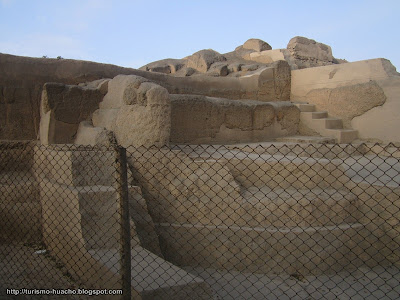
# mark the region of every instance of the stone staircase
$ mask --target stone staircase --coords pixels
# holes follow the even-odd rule
[[[393,233],[380,231],[381,236],[376,236],[377,224],[387,222],[373,210],[397,207],[400,203],[398,192],[400,180],[400,167],[398,161],[393,163],[393,180],[385,183],[393,188],[385,188],[385,196],[377,182],[380,170],[372,169],[369,162],[378,163],[379,157],[363,157],[370,151],[362,145],[262,143],[231,145],[217,149],[204,146],[181,148],[201,167],[206,166],[215,172],[215,178],[203,183],[215,191],[221,183],[221,175],[226,182],[230,176],[224,174],[223,168],[227,168],[240,188],[240,196],[231,198],[232,192],[220,199],[217,194],[208,200],[201,200],[211,207],[214,203],[218,207],[201,217],[201,223],[185,224],[172,223],[156,224],[167,245],[166,257],[178,257],[185,266],[211,268],[219,267],[223,269],[242,272],[314,275],[355,269],[364,266],[390,265],[390,259],[399,243],[391,241]],[[218,244],[221,239],[225,241],[222,254]],[[199,171],[194,167],[189,166],[194,174]],[[182,207],[189,207],[189,203],[181,202]],[[179,245],[174,245],[173,241],[179,241]],[[200,215],[200,209],[193,210]],[[223,211],[216,213],[221,206]],[[179,145],[173,151],[178,151]]]
[[[331,137],[335,139],[338,143],[350,143],[355,140],[358,136],[358,131],[351,129],[344,129],[343,126],[342,120],[338,118],[329,117],[328,112],[324,111],[316,111],[315,105],[306,103],[298,102],[293,102],[300,110],[300,119],[301,125],[323,136],[327,137]]]

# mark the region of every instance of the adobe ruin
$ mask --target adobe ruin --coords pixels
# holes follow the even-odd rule
[[[57,144],[72,144],[76,147],[118,145],[143,149],[154,156],[143,157],[134,151],[129,158],[131,204],[137,213],[132,215],[132,242],[134,255],[147,255],[160,264],[174,269],[181,277],[180,286],[209,294],[211,289],[204,280],[182,269],[195,266],[196,255],[204,258],[203,268],[215,267],[240,272],[293,272],[301,268],[302,274],[313,275],[345,269],[351,259],[358,267],[367,260],[362,256],[365,241],[375,243],[377,256],[383,261],[397,262],[400,218],[391,216],[386,212],[400,206],[398,177],[385,188],[379,188],[374,182],[361,180],[351,162],[354,157],[368,154],[377,159],[391,149],[389,143],[400,143],[400,118],[400,75],[389,61],[382,58],[353,62],[335,58],[329,46],[303,37],[296,37],[290,40],[286,49],[274,49],[265,41],[250,39],[230,53],[222,54],[210,49],[202,50],[182,59],[168,59],[148,64],[137,70],[83,61],[30,58],[0,54],[0,140],[37,140],[64,153],[67,159],[54,164],[69,164],[71,171],[62,181],[55,179],[52,149],[41,156],[29,152],[28,171],[39,165],[52,166],[31,185],[33,202],[25,211],[33,214],[37,224],[23,225],[24,230],[35,235],[50,217],[44,210],[40,216],[40,207],[57,207],[69,201],[81,211],[90,210],[109,196],[110,190],[98,188],[90,198],[83,187],[95,188],[98,183],[85,181],[86,161],[80,152],[57,148]],[[104,262],[99,253],[113,255],[114,244],[102,243],[105,239],[86,222],[82,211],[82,217],[70,219],[72,228],[78,228],[79,238],[74,245],[78,254],[97,261],[100,271],[118,272]],[[216,247],[212,242],[214,236],[222,236],[230,242],[225,258],[212,256],[207,251]],[[309,235],[322,244],[305,243],[298,261],[291,263],[288,255],[279,252],[283,246],[295,252],[300,241],[306,240]],[[279,240],[288,231],[293,238],[286,245],[280,244],[267,253],[257,252],[264,240]],[[378,218],[382,224],[389,221],[397,226],[380,228],[379,241],[372,241],[370,234],[380,226],[362,226],[367,218]],[[62,259],[65,254],[57,244],[49,241],[60,238],[45,228],[42,232],[50,247]],[[104,159],[112,154],[105,154],[88,172],[106,174],[109,167]],[[224,155],[195,147],[205,144],[225,145]],[[232,241],[244,240],[248,234],[256,236],[253,246],[239,246]],[[207,233],[210,237],[200,252],[193,244]],[[275,146],[276,152],[256,153],[259,144]],[[281,255],[282,265],[266,265],[264,261]],[[375,147],[364,147],[369,142],[381,142],[383,151],[374,152]],[[150,292],[141,290],[137,281],[133,288],[145,298],[146,293],[157,293],[157,287]],[[100,250],[88,241],[87,236],[93,232]],[[320,257],[309,259],[315,247],[321,247]],[[173,296],[176,286],[170,282],[164,288]],[[367,210],[362,204],[370,201],[375,205],[376,211]],[[155,169],[161,154],[170,160]],[[61,188],[67,197],[48,197]],[[279,150],[290,156],[277,160],[274,156]],[[283,212],[281,218],[272,213],[279,205]],[[304,231],[289,231],[300,224],[308,228]],[[354,191],[360,187],[371,192],[369,196]],[[180,211],[175,201],[193,209]],[[110,187],[106,178],[100,178],[102,187]],[[188,145],[193,151],[186,151],[175,145]],[[341,251],[333,252],[329,243],[334,243]],[[356,242],[360,243],[353,252],[347,250]],[[150,235],[143,239],[143,227]],[[342,155],[339,162],[332,154]],[[389,246],[384,242],[390,238],[393,242]],[[274,165],[281,169],[281,173],[274,171]],[[398,161],[392,164],[398,172]],[[337,144],[353,143],[352,147]],[[323,259],[334,256],[336,261]],[[326,240],[320,238],[322,230]]]

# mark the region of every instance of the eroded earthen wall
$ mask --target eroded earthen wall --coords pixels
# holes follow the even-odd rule
[[[236,78],[218,78],[210,76],[198,76],[179,78],[159,73],[154,73],[111,65],[78,60],[19,57],[0,53],[0,139],[18,140],[25,139],[36,139],[39,131],[40,115],[40,101],[43,85],[47,82],[54,82],[72,85],[105,78],[113,78],[120,74],[132,74],[146,78],[167,89],[169,93],[184,94],[196,94],[234,99],[253,99],[265,101],[289,100],[290,94],[290,69],[282,67],[282,62],[266,69],[258,74]]]
[[[219,144],[230,143],[257,142],[283,136],[296,134],[298,130],[299,118],[299,110],[293,105],[287,102],[274,102],[268,103],[250,100],[246,101],[234,101],[226,99],[189,95],[170,95],[171,103],[171,137],[170,139],[172,143],[190,143],[194,144],[205,143],[215,143]]]

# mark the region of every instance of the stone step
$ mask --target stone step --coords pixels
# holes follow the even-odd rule
[[[143,248],[139,246],[131,249],[131,283],[132,289],[144,299],[168,299],[174,300],[191,299],[198,300],[212,299],[212,292],[210,286],[201,278],[191,274],[171,263],[159,257]],[[116,274],[120,274],[120,254],[118,250],[113,249],[107,250],[90,250],[89,252],[93,258],[97,260]]]
[[[400,158],[400,149],[399,145],[396,146],[392,144],[383,145],[377,144],[367,144],[368,148],[368,154],[376,155],[384,157],[389,157]]]
[[[362,265],[375,266],[388,261],[384,257],[392,252],[387,244],[369,231],[367,227],[360,223],[350,223],[330,226],[277,228],[273,227],[230,226],[222,225],[192,224],[172,224],[162,223],[156,224],[159,233],[164,242],[166,257],[169,257],[172,263],[179,263],[186,266],[213,268],[217,266],[221,269],[263,274],[272,272],[276,274],[283,273],[289,274],[316,275],[328,272],[336,272],[353,269]]]
[[[358,132],[357,130],[349,129],[325,129],[326,135],[335,137],[339,144],[340,143],[350,143],[354,140],[358,138]]]
[[[265,154],[274,155],[283,155],[293,157],[311,157],[315,158],[338,159],[346,158],[352,156],[358,156],[366,154],[370,148],[364,144],[358,144],[344,145],[334,144],[336,139],[332,138],[314,136],[310,137],[296,136],[291,137],[285,137],[277,139],[280,142],[273,142],[255,143],[243,144],[227,145],[226,147],[230,149],[247,153]]]
[[[367,155],[362,157],[350,157],[344,160],[343,167],[346,171],[346,175],[351,178],[352,182],[357,185],[363,183],[367,184],[371,186],[376,185],[378,191],[384,188],[398,188],[400,185],[400,160],[399,158],[371,155]],[[375,192],[375,188],[368,189],[368,194],[373,195]],[[390,201],[398,201],[392,199]],[[398,190],[398,196],[400,193]]]
[[[342,129],[343,127],[342,120],[337,118],[323,118],[319,119],[314,119],[313,122],[317,124],[323,128],[330,129]]]
[[[328,116],[328,112],[324,111],[318,111],[314,112],[305,112],[301,113],[301,116],[310,119],[316,119],[327,118]]]
[[[300,112],[315,112],[315,105],[306,103],[302,103],[294,102],[292,103],[300,109]]]
[[[277,138],[274,140],[280,143],[286,143],[307,144],[333,144],[336,142],[334,138],[317,136],[285,136],[287,137],[283,137]]]
[[[325,189],[316,188],[309,190],[297,190],[292,188],[284,189],[271,189],[268,187],[250,187],[241,192],[245,202],[234,213],[241,215],[237,218],[236,225],[255,227],[268,227],[273,226],[277,228],[326,226],[339,225],[345,223],[355,223],[362,217],[358,208],[359,204],[358,197],[346,189],[338,190],[329,188]]]
[[[271,155],[263,154],[263,155],[231,151],[233,152],[224,154],[224,159],[226,159],[226,164],[233,175],[236,181],[246,188],[253,186],[260,187],[268,186],[270,189],[278,188],[312,189],[317,187],[322,188],[330,188],[341,189],[349,179],[345,174],[344,169],[339,160],[330,160],[322,158],[288,157],[281,155]]]
[[[350,143],[358,137],[358,133],[356,130],[348,129],[342,129],[342,120],[335,118],[328,118],[327,112],[313,112],[309,113],[305,112],[300,114],[300,121],[303,125],[320,134],[323,136],[332,137],[339,143]]]

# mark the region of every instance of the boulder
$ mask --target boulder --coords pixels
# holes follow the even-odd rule
[[[229,73],[231,73],[240,72],[243,65],[242,63],[233,63],[228,65],[228,69]]]
[[[140,70],[168,74],[174,74],[186,65],[186,60],[182,59],[174,59],[168,58],[170,59],[165,59],[153,62],[141,67]]]
[[[251,53],[257,52],[255,50],[251,49],[245,49],[242,44],[241,46],[238,46],[233,53],[234,53],[236,57],[241,59],[242,60],[250,60],[250,57]]]
[[[203,73],[207,72],[210,67],[213,63],[226,61],[225,57],[219,53],[211,49],[207,49],[205,50],[201,50],[187,57],[187,66],[196,70]]]
[[[181,77],[185,77],[190,76],[196,73],[196,70],[190,67],[184,67],[180,69],[180,70],[173,74],[174,76]]]
[[[243,44],[243,48],[246,49],[253,50],[259,52],[267,50],[271,50],[273,48],[267,43],[259,39],[249,39]]]
[[[251,64],[249,65],[242,65],[241,67],[241,71],[248,72],[257,70],[259,67],[259,65],[257,64]]]
[[[226,76],[229,74],[228,65],[227,63],[223,63],[219,62],[211,65],[211,66],[207,73],[210,75],[217,76]]]

